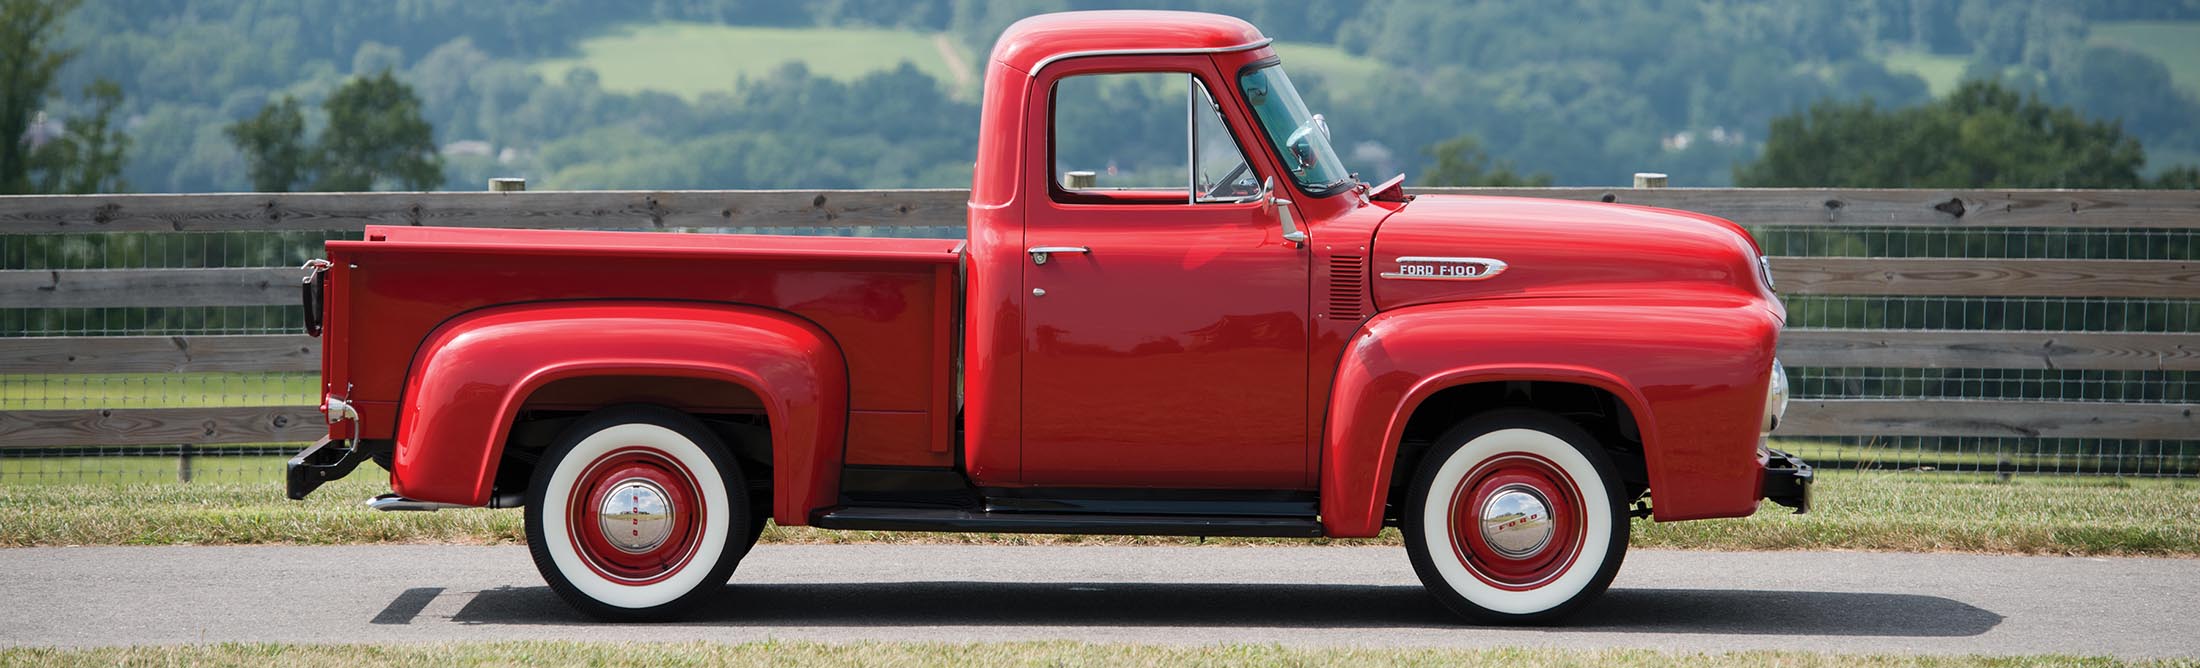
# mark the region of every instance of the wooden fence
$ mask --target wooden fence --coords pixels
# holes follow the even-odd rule
[[[962,224],[965,193],[956,189],[887,191],[748,191],[156,195],[0,197],[0,235],[148,232],[357,230],[368,224],[589,229],[954,227]],[[1784,226],[1884,228],[2067,228],[2152,231],[2200,229],[2200,192],[1558,188],[1550,189],[1416,189],[1622,202],[1687,209],[1726,217],[1760,230]],[[2200,263],[2191,260],[1973,259],[1774,257],[1772,269],[1784,295],[2200,298]],[[1790,329],[1779,354],[1790,367],[1942,368],[2158,371],[2200,371],[2200,338],[2192,331],[2130,332]],[[1804,435],[2141,439],[2200,440],[2192,403],[1858,399],[1798,401],[1781,433]],[[323,431],[320,415],[307,405],[256,407],[0,410],[0,448],[255,443],[311,440]],[[223,372],[310,372],[318,369],[318,341],[300,334],[217,336],[91,336],[0,338],[0,374]],[[287,305],[297,303],[296,269],[278,268],[0,270],[0,309]]]

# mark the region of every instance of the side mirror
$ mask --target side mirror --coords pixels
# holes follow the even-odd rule
[[[1259,196],[1263,202],[1264,208],[1271,210],[1277,215],[1283,229],[1283,238],[1297,247],[1303,247],[1309,238],[1307,234],[1297,228],[1291,210],[1292,200],[1274,195],[1275,191],[1275,178],[1271,176],[1264,179]]]

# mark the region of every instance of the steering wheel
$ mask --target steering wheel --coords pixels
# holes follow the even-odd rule
[[[1239,195],[1236,187],[1236,180],[1249,171],[1249,164],[1241,162],[1223,177],[1217,181],[1205,192],[1201,196],[1204,200],[1222,196],[1227,188],[1229,195]]]

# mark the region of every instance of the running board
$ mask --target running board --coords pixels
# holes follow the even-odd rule
[[[1283,537],[1310,538],[1323,536],[1321,522],[1312,518],[1168,515],[1135,515],[1076,513],[979,512],[951,509],[854,507],[840,506],[822,510],[811,519],[820,528],[854,530],[1009,533],[1037,533],[1238,537]]]
[[[421,501],[402,497],[395,494],[383,494],[367,500],[364,505],[373,510],[387,512],[431,512],[447,509],[459,509],[475,507],[466,505]],[[524,494],[504,494],[492,497],[486,508],[517,508],[524,506]]]

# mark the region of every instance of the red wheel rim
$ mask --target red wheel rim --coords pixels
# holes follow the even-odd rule
[[[654,448],[631,446],[613,451],[594,462],[576,478],[568,501],[567,528],[572,544],[591,570],[612,581],[633,585],[645,585],[660,581],[680,571],[692,558],[699,545],[706,514],[695,478],[683,464]],[[650,519],[650,535],[662,534],[661,538],[629,548],[643,535],[642,520],[626,514],[614,517],[612,523],[622,525],[632,519],[634,536],[618,536],[623,542],[615,542],[606,521],[606,507],[622,512],[629,506],[642,504],[648,495],[660,495],[668,520]],[[637,489],[648,489],[649,494],[635,495]]]
[[[1583,503],[1575,481],[1553,462],[1539,456],[1515,452],[1492,457],[1468,472],[1451,494],[1449,528],[1454,554],[1470,573],[1490,586],[1515,591],[1534,589],[1565,573],[1580,554],[1586,533],[1582,515]],[[1516,523],[1536,521],[1531,517],[1500,516],[1494,520],[1484,516],[1497,496],[1512,496],[1515,501],[1523,495],[1541,502],[1550,531],[1547,538],[1530,547],[1504,546],[1492,542],[1484,520],[1489,519],[1500,534]]]

